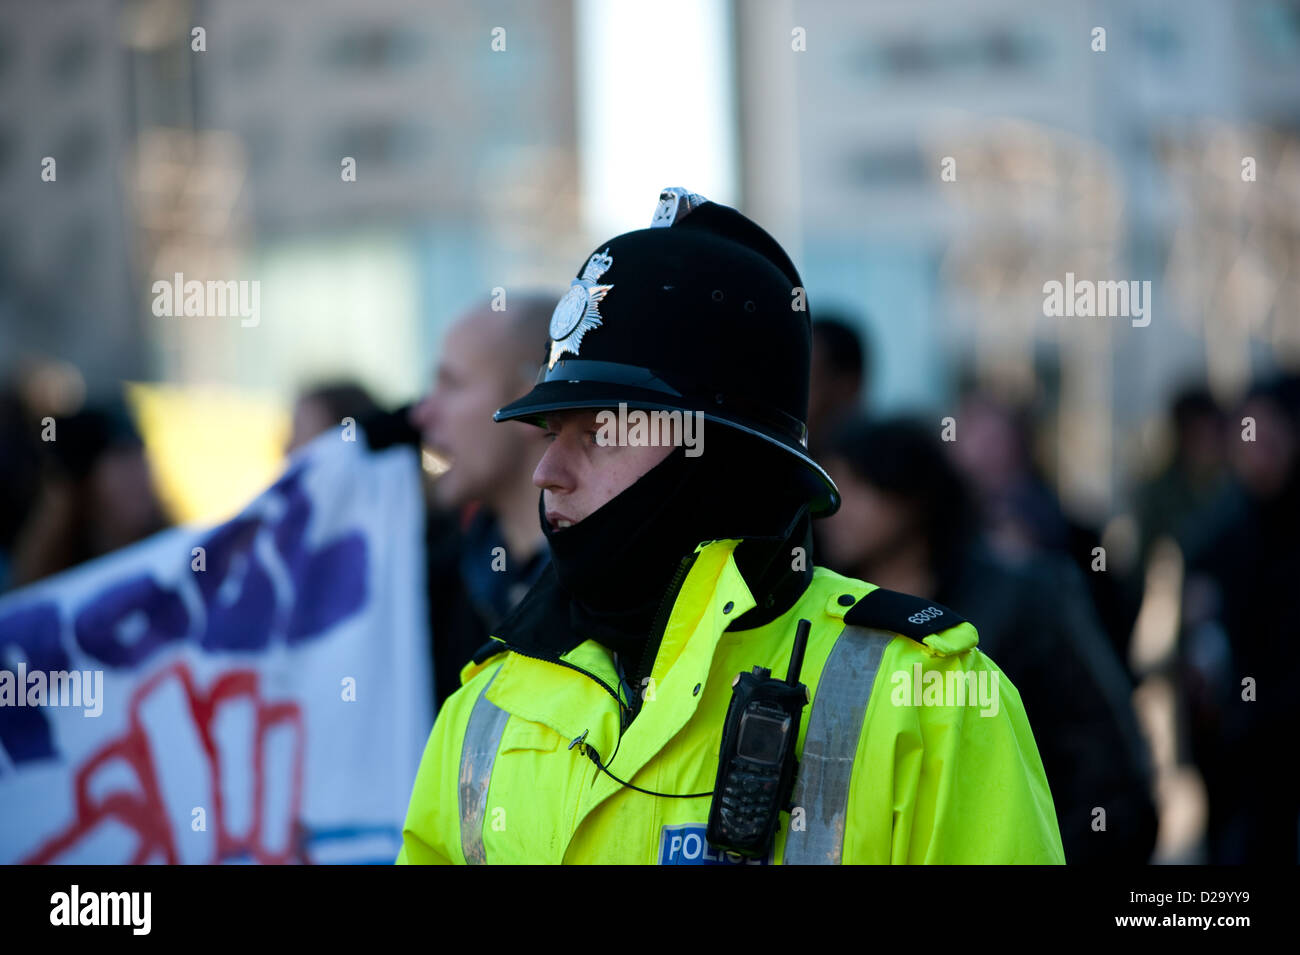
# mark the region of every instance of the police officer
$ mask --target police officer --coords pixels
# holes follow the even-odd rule
[[[550,443],[533,476],[552,563],[461,674],[462,686],[440,711],[417,773],[398,863],[657,863],[1063,862],[1049,786],[1017,691],[977,646],[976,630],[948,609],[813,566],[810,521],[840,507],[837,487],[806,451],[810,326],[801,279],[777,241],[738,212],[681,189],[663,191],[650,228],[620,235],[594,250],[555,309],[536,386],[493,416],[541,425]],[[798,692],[777,690],[785,711],[745,703],[748,686],[774,686],[782,674]],[[755,819],[771,821],[758,849],[735,834]]]

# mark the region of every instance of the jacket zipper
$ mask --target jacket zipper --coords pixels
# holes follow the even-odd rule
[[[547,656],[527,652],[503,641],[504,648],[525,657],[555,664],[575,671],[594,681],[614,699],[619,708],[621,730],[626,728],[639,711],[641,698],[630,685],[630,705],[624,702],[616,691],[594,674],[562,659],[558,656]],[[686,574],[697,558],[698,551],[682,559],[662,600],[649,636],[661,632],[675,602],[677,593]]]
[[[681,559],[668,588],[666,590],[647,637],[646,648],[638,666],[643,667],[647,662],[646,658],[649,654],[650,646],[656,635],[660,635],[660,641],[656,648],[656,656],[662,644],[662,635],[677,599],[679,590],[686,575],[698,556],[697,551]],[[638,714],[641,706],[642,698],[633,687],[632,706],[633,719]]]

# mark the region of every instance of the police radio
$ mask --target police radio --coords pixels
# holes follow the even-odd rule
[[[796,769],[795,749],[804,709],[809,699],[807,688],[798,682],[811,623],[801,619],[798,624],[787,680],[772,679],[770,670],[755,665],[752,672],[738,674],[733,681],[733,692],[723,730],[717,774],[706,837],[714,847],[752,858],[762,858],[770,851],[781,811],[788,806]]]

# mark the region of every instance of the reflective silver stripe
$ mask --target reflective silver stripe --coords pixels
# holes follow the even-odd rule
[[[793,795],[793,805],[804,809],[804,829],[789,831],[783,857],[783,864],[841,864],[847,807],[854,760],[869,698],[885,648],[894,637],[890,633],[853,626],[844,627],[824,666],[813,704]]]
[[[467,864],[486,864],[486,857],[482,834],[486,814],[489,782],[503,731],[510,714],[486,699],[486,693],[496,676],[495,672],[476,701],[468,722],[463,741],[459,777],[459,803],[462,850]]]

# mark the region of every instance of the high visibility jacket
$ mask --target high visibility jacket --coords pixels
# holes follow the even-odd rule
[[[904,613],[897,628],[922,637],[854,624],[853,609],[878,588],[819,567],[793,608],[761,627],[726,633],[727,624],[756,604],[732,556],[738,540],[701,543],[672,608],[639,713],[619,741],[620,706],[587,672],[615,689],[621,685],[610,652],[588,640],[553,662],[507,651],[464,668],[461,687],[441,709],[424,752],[408,808],[398,863],[730,863],[746,860],[714,849],[704,838],[712,798],[667,798],[629,789],[600,771],[582,748],[592,746],[613,776],[662,795],[711,793],[734,676],[759,665],[784,678],[800,618],[812,623],[800,679],[812,693],[798,736],[799,767],[790,812],[782,812],[768,863],[1064,863],[1064,855],[1048,782],[1017,690],[977,645],[977,632],[968,621],[947,626],[944,607],[880,590],[876,616]]]

